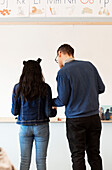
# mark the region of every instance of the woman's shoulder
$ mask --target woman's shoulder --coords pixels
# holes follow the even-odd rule
[[[19,83],[18,83],[14,85],[14,91],[16,91],[18,89],[19,85]]]
[[[13,86],[16,88],[20,87],[19,86],[19,83],[18,83]]]

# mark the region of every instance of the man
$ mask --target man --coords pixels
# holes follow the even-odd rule
[[[65,106],[66,122],[67,136],[71,153],[72,160],[73,164],[73,170],[86,170],[85,161],[84,156],[85,158],[85,151],[87,152],[88,160],[89,163],[91,167],[91,170],[102,170],[102,160],[99,153],[100,153],[100,148],[99,150],[100,144],[101,124],[99,116],[99,94],[103,93],[105,89],[105,87],[97,70],[93,64],[89,62],[85,61],[79,61],[74,59],[74,50],[70,45],[66,44],[64,44],[59,47],[57,51],[57,56],[58,62],[60,69],[57,75],[57,83],[58,97],[54,99],[53,100],[53,106],[59,107],[61,106]]]

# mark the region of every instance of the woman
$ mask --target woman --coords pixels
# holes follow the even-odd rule
[[[20,124],[20,131],[19,136],[21,153],[21,157],[20,170],[29,170],[30,166],[33,141],[35,141],[36,153],[36,161],[37,169],[40,170],[46,170],[46,159],[47,151],[49,136],[49,117],[53,117],[56,116],[56,109],[52,109],[52,98],[51,89],[49,85],[44,82],[44,79],[42,73],[41,67],[40,65],[41,59],[36,60],[38,61],[31,60],[25,61],[23,63],[24,65],[21,77],[19,83],[14,86],[14,88],[12,98],[12,110],[11,110],[13,115],[16,116],[18,115],[17,124]]]

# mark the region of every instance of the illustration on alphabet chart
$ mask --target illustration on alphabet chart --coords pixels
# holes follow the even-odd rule
[[[112,0],[0,0],[0,17],[112,17]]]
[[[28,17],[29,15],[29,1],[31,0],[0,0],[0,17]]]
[[[29,10],[30,0],[13,0],[13,11],[15,16],[16,14],[16,17],[28,17],[29,15]]]
[[[112,0],[94,0],[59,0],[55,1],[51,0],[47,0],[46,7],[46,16],[49,17],[112,17]]]
[[[45,17],[45,12],[46,8],[45,10],[46,6],[46,1],[42,0],[30,0],[30,16],[33,17]]]
[[[2,1],[4,0],[1,1],[1,0],[0,1],[0,17],[8,17],[12,15],[12,6],[11,1],[7,0]]]

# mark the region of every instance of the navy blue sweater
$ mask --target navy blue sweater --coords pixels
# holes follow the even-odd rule
[[[99,94],[103,93],[105,91],[105,87],[97,70],[94,65],[89,62],[85,61],[82,61],[74,60],[70,62],[65,64],[59,71],[57,75],[57,85],[58,97],[54,99],[53,100],[53,105],[58,107],[63,106],[65,106],[65,113],[67,118],[71,118],[84,117],[94,115],[99,113]]]

